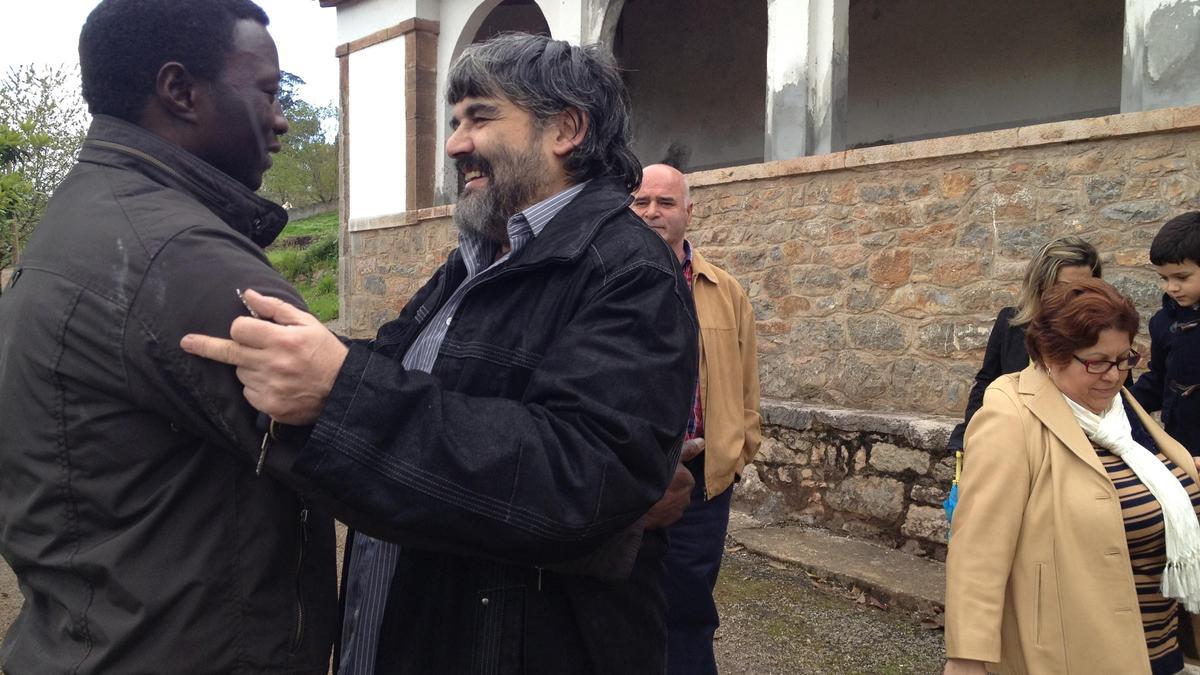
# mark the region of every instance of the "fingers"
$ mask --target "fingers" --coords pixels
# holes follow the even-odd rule
[[[181,348],[188,353],[208,359],[231,365],[239,366],[246,362],[246,356],[242,347],[237,343],[231,340],[196,334],[187,334],[180,341]]]
[[[688,461],[694,458],[704,450],[705,446],[705,442],[703,438],[695,438],[684,442],[681,454],[681,461]]]
[[[244,293],[244,299],[248,307],[252,309],[260,318],[272,321],[281,325],[307,325],[319,322],[315,317],[280,299],[264,295],[252,289],[247,289]]]

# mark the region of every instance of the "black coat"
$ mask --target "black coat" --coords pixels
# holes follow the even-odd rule
[[[1164,429],[1190,451],[1193,456],[1200,456],[1200,309],[1182,307],[1164,293],[1162,309],[1150,319],[1151,357],[1148,371],[1141,376],[1131,390],[1141,405],[1149,411],[1160,410]]]
[[[0,550],[18,577],[25,602],[0,651],[6,673],[326,673],[336,614],[332,521],[307,512],[301,499],[271,478],[254,476],[260,435],[232,368],[186,355],[177,344],[186,332],[227,335],[232,318],[245,313],[234,290],[249,287],[301,304],[259,249],[285,225],[287,215],[205,162],[137,127],[97,115],[73,170],[56,191],[18,267],[13,285],[0,299]]]
[[[665,541],[659,532],[642,533],[636,522],[663,493],[670,480],[688,418],[698,367],[697,331],[690,294],[670,248],[628,209],[629,194],[618,181],[595,179],[496,273],[468,290],[450,326],[431,374],[405,370],[400,361],[415,337],[466,276],[458,250],[371,343],[353,345],[295,469],[337,500],[353,527],[401,545],[400,559],[390,587],[376,664],[377,672],[430,673],[662,673],[665,659],[665,601],[659,585]],[[611,565],[579,566],[569,564],[622,533],[633,533],[633,547],[617,550]]]
[[[981,407],[986,389],[994,380],[1002,375],[1020,371],[1029,365],[1029,357],[1025,345],[1025,334],[1022,326],[1014,326],[1009,323],[1017,311],[1012,307],[1005,307],[999,313],[990,333],[982,365],[976,375],[969,396],[964,416],[964,421],[954,428],[948,442],[948,451],[953,452],[962,449],[965,430],[975,412]]]

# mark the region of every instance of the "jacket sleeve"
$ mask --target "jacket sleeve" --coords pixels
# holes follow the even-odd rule
[[[1007,587],[1031,486],[1032,473],[1021,408],[1004,390],[992,386],[985,392],[983,404],[968,426],[965,440],[969,449],[959,485],[959,500],[952,527],[946,569],[946,607],[945,636],[947,657],[998,662],[1001,654],[1001,627]]]
[[[262,437],[257,425],[257,412],[244,400],[242,384],[236,379],[235,368],[187,354],[179,346],[180,338],[190,332],[228,338],[233,319],[248,314],[235,291],[250,288],[307,309],[301,297],[270,265],[258,246],[223,225],[192,227],[173,237],[156,252],[132,303],[125,332],[125,354],[131,397],[147,409],[157,411],[178,428],[240,455],[248,463],[256,461]]]
[[[730,280],[735,284],[738,306],[738,337],[742,366],[744,436],[745,440],[742,450],[742,460],[747,464],[753,460],[761,444],[762,439],[760,405],[760,388],[754,310],[745,292],[735,280]]]
[[[1012,308],[1004,308],[998,315],[990,332],[982,365],[975,376],[969,395],[964,415],[964,421],[954,427],[948,441],[947,448],[950,452],[962,450],[965,431],[973,416],[982,404],[985,390],[995,379],[1004,374],[1002,360],[1002,346],[1009,330],[1009,321],[1012,315]]]
[[[522,399],[475,397],[444,388],[433,375],[404,369],[399,360],[359,346],[352,346],[317,425],[292,467],[312,480],[351,517],[348,524],[370,535],[420,547],[538,565],[576,559],[640,518],[665,491],[678,455],[697,370],[696,320],[671,270],[645,264],[633,269],[608,273],[608,280],[559,330],[553,345],[534,368]]]
[[[1152,412],[1162,409],[1165,384],[1165,369],[1169,350],[1165,336],[1169,329],[1164,320],[1165,316],[1161,310],[1152,317],[1149,327],[1151,339],[1151,356],[1147,371],[1141,375],[1130,389],[1131,393],[1143,408]]]

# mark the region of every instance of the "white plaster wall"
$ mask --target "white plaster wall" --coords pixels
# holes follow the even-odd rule
[[[536,0],[550,28],[551,34],[555,39],[564,40],[573,44],[580,44],[583,39],[586,20],[586,10],[583,0]]]
[[[1200,103],[1200,0],[1126,0],[1122,98],[1121,111],[1128,112]]]
[[[404,81],[405,52],[403,38],[396,38],[350,54],[349,63],[349,219],[353,219],[398,213],[406,210],[405,178],[406,149]]]
[[[1123,0],[954,0],[858,0],[850,6],[848,126],[847,143],[852,145],[883,140],[902,140],[1116,112],[1120,106]]]
[[[384,29],[389,28],[413,17],[436,20],[439,10],[440,0],[360,0],[345,6],[338,6],[337,11],[337,38],[340,45]]]

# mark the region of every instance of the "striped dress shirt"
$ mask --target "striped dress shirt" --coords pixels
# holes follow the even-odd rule
[[[347,577],[339,675],[370,675],[374,673],[374,663],[386,602],[400,551],[399,545],[378,540],[355,532]],[[500,245],[460,231],[460,251],[468,275],[445,304],[437,311],[405,354],[402,363],[405,369],[431,372],[443,341],[464,296],[473,286],[497,272],[518,251],[540,233],[547,223],[587,185],[587,180],[556,194],[510,217],[507,228],[511,250],[496,260]]]

